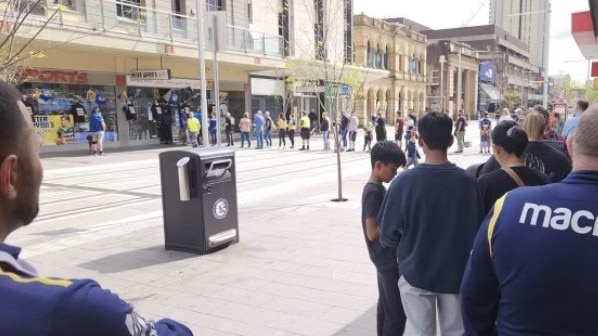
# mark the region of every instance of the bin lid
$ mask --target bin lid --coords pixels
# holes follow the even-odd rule
[[[183,148],[185,149],[180,149],[165,151],[160,153],[160,157],[163,154],[169,155],[184,156],[199,156],[202,160],[214,158],[226,157],[230,157],[235,155],[235,151],[230,149],[210,148]]]

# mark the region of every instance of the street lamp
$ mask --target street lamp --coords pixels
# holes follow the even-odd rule
[[[205,147],[209,142],[207,111],[208,111],[207,102],[206,72],[205,61],[205,47],[204,24],[204,0],[196,0],[196,13],[198,41],[199,76],[201,91],[201,107],[202,141]]]

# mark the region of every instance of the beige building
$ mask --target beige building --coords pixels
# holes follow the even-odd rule
[[[379,72],[380,70],[387,71],[387,75],[383,78],[365,82],[362,99],[358,100],[355,108],[361,121],[380,111],[389,123],[393,120],[396,112],[400,110],[404,114],[411,112],[420,115],[425,111],[426,93],[426,37],[410,29],[404,25],[370,17],[362,14],[354,16],[354,58],[356,64]]]

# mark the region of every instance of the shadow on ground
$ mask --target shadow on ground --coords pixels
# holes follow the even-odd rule
[[[377,306],[375,304],[363,314],[351,322],[346,326],[337,332],[331,336],[376,336],[376,310]]]
[[[96,271],[102,274],[116,273],[174,262],[191,258],[198,257],[199,255],[191,253],[165,250],[163,245],[141,249],[128,251],[110,255],[83,263],[77,266],[86,269]]]

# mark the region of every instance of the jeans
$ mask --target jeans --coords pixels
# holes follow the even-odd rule
[[[216,131],[210,131],[210,141],[212,145],[216,145],[217,143],[217,135]]]
[[[266,143],[266,146],[272,146],[272,140],[271,129],[266,129],[264,134],[264,138]]]
[[[260,130],[256,129],[255,134],[256,136],[257,148],[263,148],[263,139],[264,133],[263,135],[263,130]]]
[[[403,335],[406,323],[406,319],[401,300],[399,289],[397,284],[400,276],[395,268],[390,270],[377,270],[377,278],[379,297],[377,307],[377,336],[392,336]]]
[[[293,128],[292,130],[288,130],[287,132],[289,137],[289,139],[291,143],[291,147],[294,147],[295,141],[294,142],[295,131]]]
[[[233,146],[234,145],[233,138],[233,131],[231,130],[227,130],[226,132],[227,142],[229,146]]]
[[[196,147],[198,145],[197,140],[198,136],[198,132],[189,132],[189,140],[193,147]]]
[[[345,148],[347,147],[347,140],[348,130],[346,129],[342,129],[341,131],[342,143],[342,147]]]
[[[248,147],[251,147],[250,135],[249,132],[243,131],[241,131],[241,147],[244,147],[245,140],[247,141],[248,145]]]
[[[329,131],[322,131],[322,137],[324,146],[324,150],[326,150],[330,149],[329,138]]]

